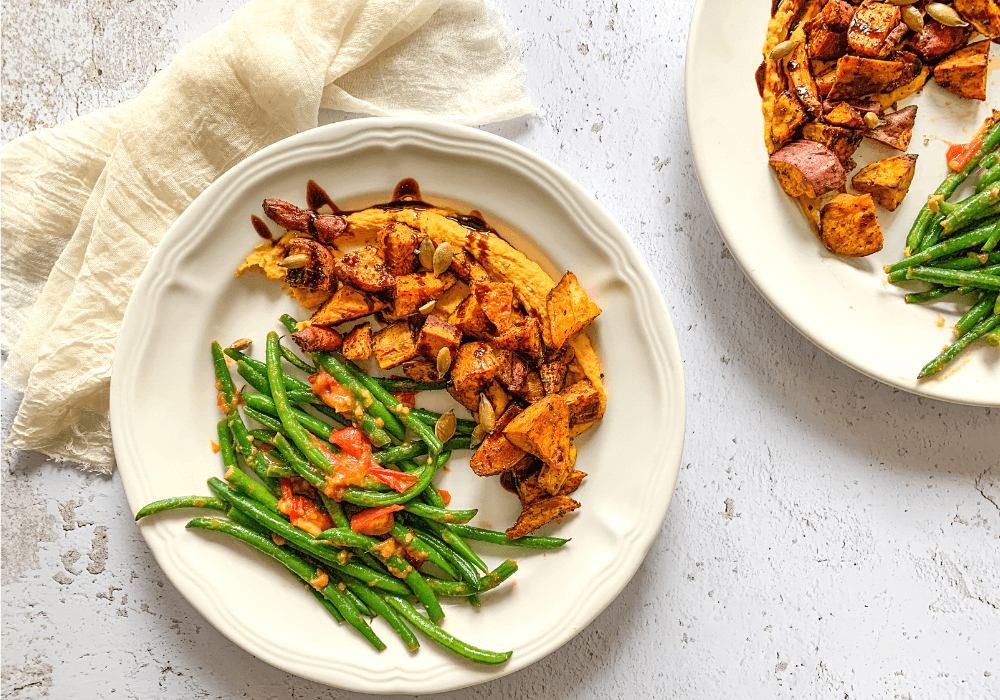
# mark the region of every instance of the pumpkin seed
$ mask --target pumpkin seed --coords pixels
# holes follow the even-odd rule
[[[451,350],[447,347],[442,347],[438,354],[437,353],[436,364],[437,370],[440,377],[444,377],[450,368],[452,360],[451,355]]]
[[[879,123],[879,119],[876,113],[870,111],[865,113],[864,118],[864,122],[866,126],[870,129],[875,129]]]
[[[795,48],[799,44],[799,40],[790,39],[779,43],[773,47],[767,57],[771,60],[779,60],[789,55]]]
[[[287,257],[281,261],[277,262],[278,266],[287,269],[295,269],[305,267],[310,262],[310,256],[305,254],[295,254]]]
[[[446,442],[454,436],[457,428],[457,420],[453,409],[446,413],[442,414],[435,424],[435,434],[440,441]]]
[[[431,270],[433,269],[433,258],[435,251],[433,243],[429,237],[425,237],[421,242],[418,253],[419,262],[424,269]]]
[[[486,431],[483,429],[482,425],[477,425],[473,430],[470,440],[470,447],[475,447],[479,445],[484,439],[486,435]]]
[[[924,25],[923,16],[916,8],[911,5],[908,5],[901,10],[901,18],[904,24],[913,31],[918,33],[922,32]]]
[[[479,403],[478,424],[483,427],[484,431],[491,433],[495,426],[495,413],[491,403],[485,394],[481,394]]]
[[[436,304],[436,300],[432,300],[419,307],[418,311],[422,314],[426,315],[430,314],[433,310]]]
[[[241,351],[245,350],[251,346],[252,340],[248,338],[243,338],[235,341],[228,348],[237,351]]]
[[[951,6],[936,2],[931,2],[925,8],[925,12],[942,25],[953,27],[965,27],[969,26]]]
[[[434,251],[432,261],[432,267],[434,275],[438,276],[448,269],[452,263],[453,253],[451,245],[448,241],[443,241]]]

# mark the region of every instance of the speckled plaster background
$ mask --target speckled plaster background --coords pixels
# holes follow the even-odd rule
[[[995,411],[924,400],[877,383],[841,365],[800,337],[761,299],[728,254],[702,200],[688,147],[683,98],[684,50],[693,0],[630,4],[582,0],[541,3],[505,0],[501,3],[519,35],[540,117],[489,127],[554,161],[596,194],[635,239],[666,297],[685,361],[689,421],[681,477],[663,528],[634,580],[594,623],[550,657],[508,678],[439,697],[472,699],[569,698],[984,698],[1000,696],[1000,418]],[[362,698],[295,678],[255,660],[215,632],[166,582],[132,522],[118,478],[93,477],[29,454],[7,452],[2,467],[2,694],[4,698],[255,698]],[[67,0],[4,3],[2,21],[2,140],[131,98],[188,41],[229,17],[239,2]],[[3,388],[3,434],[20,397]]]

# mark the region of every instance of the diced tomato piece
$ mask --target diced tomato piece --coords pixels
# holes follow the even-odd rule
[[[363,459],[371,454],[372,446],[364,432],[358,428],[354,427],[348,427],[338,430],[333,430],[330,435],[329,442],[336,445],[352,456],[358,459]]]
[[[331,375],[324,370],[309,377],[313,393],[320,397],[326,404],[338,412],[345,413],[353,410],[354,400],[348,389],[341,384]]]
[[[411,408],[415,407],[415,401],[417,392],[413,391],[408,392],[391,392],[391,394],[405,406]]]
[[[379,536],[388,533],[394,525],[393,513],[404,509],[402,505],[393,505],[377,508],[371,508],[363,510],[353,516],[351,520],[351,529],[355,532],[372,536]]]
[[[368,470],[369,476],[389,486],[394,490],[398,492],[403,492],[418,481],[418,476],[414,474],[409,474],[396,471],[379,466],[371,465]]]
[[[446,506],[450,504],[451,500],[451,496],[449,492],[443,489],[439,489],[439,493],[441,496],[443,501]]]
[[[280,478],[279,480],[282,496],[277,505],[278,511],[288,516],[290,523],[294,526],[315,536],[324,531],[333,527],[332,519],[325,513],[311,500],[303,496],[295,496],[291,480],[287,478]]]
[[[950,146],[947,152],[948,165],[953,170],[957,172],[963,169],[968,163],[972,156],[979,148],[982,144],[982,136],[980,135],[967,144],[954,144]]]

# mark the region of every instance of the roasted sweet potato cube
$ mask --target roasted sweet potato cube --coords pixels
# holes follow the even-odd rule
[[[423,357],[417,357],[402,364],[403,373],[409,378],[421,382],[436,382],[441,379],[435,362]]]
[[[854,16],[855,10],[853,6],[845,0],[829,0],[824,5],[821,11],[804,25],[804,30],[808,36],[820,27],[826,27],[835,32],[846,32],[849,27]]]
[[[567,496],[559,495],[553,497],[536,500],[524,508],[513,526],[505,531],[507,538],[512,540],[525,536],[542,526],[567,514],[580,507],[580,503]]]
[[[524,376],[523,382],[519,390],[510,389],[511,393],[528,403],[533,403],[539,400],[545,396],[544,387],[537,371],[529,370]]]
[[[807,118],[806,112],[797,98],[786,90],[776,99],[771,122],[772,140],[776,145],[782,145],[794,137],[799,127]]]
[[[589,380],[584,379],[578,381],[563,389],[560,394],[565,400],[568,407],[571,426],[590,422],[601,418],[601,398],[600,393]]]
[[[343,338],[339,332],[331,328],[319,326],[309,326],[292,334],[292,338],[303,351],[308,353],[317,352],[333,352],[341,347]]]
[[[453,252],[453,256],[450,270],[462,280],[468,284],[481,281],[490,282],[490,276],[486,271],[468,252],[463,249],[458,249]]]
[[[308,258],[308,262],[302,266],[288,270],[285,279],[286,284],[295,288],[303,288],[314,291],[332,291],[335,287],[336,283],[334,275],[335,259],[327,247],[311,239],[298,237],[291,239],[288,244],[288,257],[304,255]]]
[[[538,457],[546,464],[556,470],[567,470],[570,458],[569,411],[565,399],[557,394],[551,394],[532,404],[510,422],[504,431],[508,439],[522,449]]]
[[[453,356],[460,344],[462,333],[459,329],[433,315],[428,315],[417,337],[417,347],[420,354],[435,361],[442,348],[447,347]]]
[[[814,197],[824,193],[838,189],[846,183],[846,173],[838,157],[827,147],[815,141],[801,140],[792,143],[777,151],[770,157],[769,162],[776,173],[781,187],[789,196],[796,197],[803,195]]]
[[[887,55],[892,46],[888,38],[900,23],[901,17],[900,7],[870,0],[866,0],[855,11],[853,19],[848,29],[847,36],[849,50],[857,55],[875,58],[881,58]]]
[[[530,358],[540,359],[542,351],[541,325],[537,318],[527,317],[524,321],[512,325],[507,332],[496,336],[493,343],[497,347],[518,352]]]
[[[484,394],[493,407],[495,414],[499,414],[503,413],[510,403],[510,397],[498,381],[495,379],[487,385],[484,390]]]
[[[471,459],[470,464],[474,472],[480,476],[488,476],[512,471],[519,466],[527,467],[526,457],[530,460],[535,459],[523,450],[512,444],[503,434],[503,430],[522,410],[517,406],[512,404],[499,414],[494,430],[486,437]]]
[[[549,497],[549,492],[539,484],[540,469],[534,468],[524,471],[513,471],[508,473],[512,476],[509,482],[523,507],[536,500]],[[559,489],[557,495],[567,496],[576,491],[587,473],[577,470],[573,470],[566,477]]]
[[[869,138],[901,151],[905,151],[910,142],[917,112],[917,105],[911,105],[901,110],[883,116],[883,123],[865,134]]]
[[[860,145],[864,137],[860,132],[817,122],[813,122],[805,125],[802,129],[803,138],[817,142],[825,146],[835,154],[845,168],[852,162],[851,157]]]
[[[409,275],[405,275],[397,278],[393,292],[393,314],[398,318],[403,318],[417,312],[419,308],[428,302],[437,299],[456,282],[455,276],[448,272],[436,277],[430,271],[422,271]]]
[[[478,411],[479,395],[496,375],[499,363],[490,346],[486,342],[472,341],[460,346],[454,356],[451,369],[453,384],[448,390],[457,401],[471,411]]]
[[[461,302],[456,310],[448,319],[449,323],[469,336],[482,339],[488,339],[492,337],[489,326],[489,322],[479,305],[475,295],[471,294]]]
[[[1000,4],[995,0],[954,0],[952,6],[964,18],[973,25],[978,32],[991,39],[1000,39]]]
[[[380,368],[385,369],[393,368],[417,357],[417,348],[409,324],[405,321],[397,321],[374,334],[372,343],[373,347],[373,352]]]
[[[574,472],[577,453],[576,447],[570,442],[569,449],[569,455],[565,465],[560,469],[555,468],[543,461],[541,468],[538,474],[538,485],[548,493],[552,495],[559,494],[569,475]]]
[[[471,288],[480,308],[492,327],[490,330],[495,334],[504,332],[510,328],[513,303],[513,284],[506,282],[494,282],[476,282],[472,284]]]
[[[573,360],[575,353],[571,346],[565,346],[559,350],[552,352],[539,366],[539,373],[545,393],[551,394],[560,392],[563,387],[569,363]]]
[[[371,297],[352,287],[344,285],[309,319],[312,326],[329,326],[338,324],[365,316],[385,308],[385,303],[376,298]]]
[[[417,270],[418,264],[417,252],[423,236],[419,231],[401,222],[393,222],[384,226],[379,233],[378,240],[385,262],[386,269],[394,276],[401,276],[411,274]]]
[[[547,294],[546,305],[553,350],[561,348],[567,339],[584,328],[601,313],[601,309],[594,303],[583,289],[573,272],[566,272],[558,284]]]
[[[877,218],[874,202],[870,194],[853,195],[849,194],[840,194],[824,207],[821,214],[821,240],[831,252],[849,257],[861,257],[880,251],[883,244],[883,236]]]
[[[371,246],[367,246],[346,254],[334,263],[334,275],[345,284],[369,292],[378,292],[391,288],[395,283],[395,278],[386,269],[383,260],[377,250]]]
[[[894,211],[902,201],[907,192],[914,174],[917,155],[906,154],[877,161],[861,169],[852,179],[852,185],[856,191],[870,194],[876,203],[888,211]]]
[[[967,27],[952,27],[941,24],[929,16],[925,16],[923,29],[907,43],[926,61],[934,62],[953,52],[965,46],[971,33],[971,29]]]
[[[864,125],[864,121],[859,111],[846,102],[840,102],[835,104],[831,110],[824,115],[824,119],[831,125],[846,128],[856,128]]]
[[[811,59],[820,60],[836,59],[845,54],[848,48],[847,33],[835,31],[827,26],[821,25],[808,34],[808,54]]]
[[[458,281],[447,290],[437,299],[434,307],[431,313],[444,321],[448,321],[452,313],[454,313],[460,304],[470,293],[470,288],[463,281]]]
[[[368,322],[356,325],[347,335],[344,339],[341,351],[345,358],[355,361],[366,360],[371,356],[372,350],[372,334],[370,325]]]
[[[494,347],[494,354],[498,361],[497,381],[510,392],[515,393],[520,392],[524,387],[525,379],[528,371],[525,362],[511,350]]]
[[[828,96],[832,100],[849,100],[872,94],[885,92],[894,88],[900,83],[905,74],[906,67],[902,61],[894,60],[883,60],[847,55],[838,59],[836,78]]]
[[[835,67],[820,75],[816,79],[817,91],[821,98],[825,98],[828,96],[836,77],[836,72]]]
[[[822,104],[819,98],[815,81],[811,71],[806,44],[800,44],[795,47],[790,55],[785,67],[790,89],[797,97],[806,111],[815,117],[822,116]]]
[[[934,78],[938,85],[948,91],[967,99],[986,100],[987,69],[990,44],[990,40],[981,40],[956,51],[943,59],[936,65],[933,71]]]

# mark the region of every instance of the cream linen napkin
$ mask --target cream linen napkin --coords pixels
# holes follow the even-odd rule
[[[96,472],[110,473],[113,459],[108,412],[111,367],[116,341],[128,299],[155,246],[178,215],[220,174],[264,146],[317,125],[320,107],[376,115],[434,116],[473,126],[513,118],[531,112],[519,56],[504,20],[483,0],[254,0],[236,13],[231,21],[183,48],[169,68],[155,77],[136,99],[55,128],[30,133],[8,144],[0,154],[2,254],[2,345],[10,354],[1,379],[25,394],[8,440],[9,447],[37,450]]]

